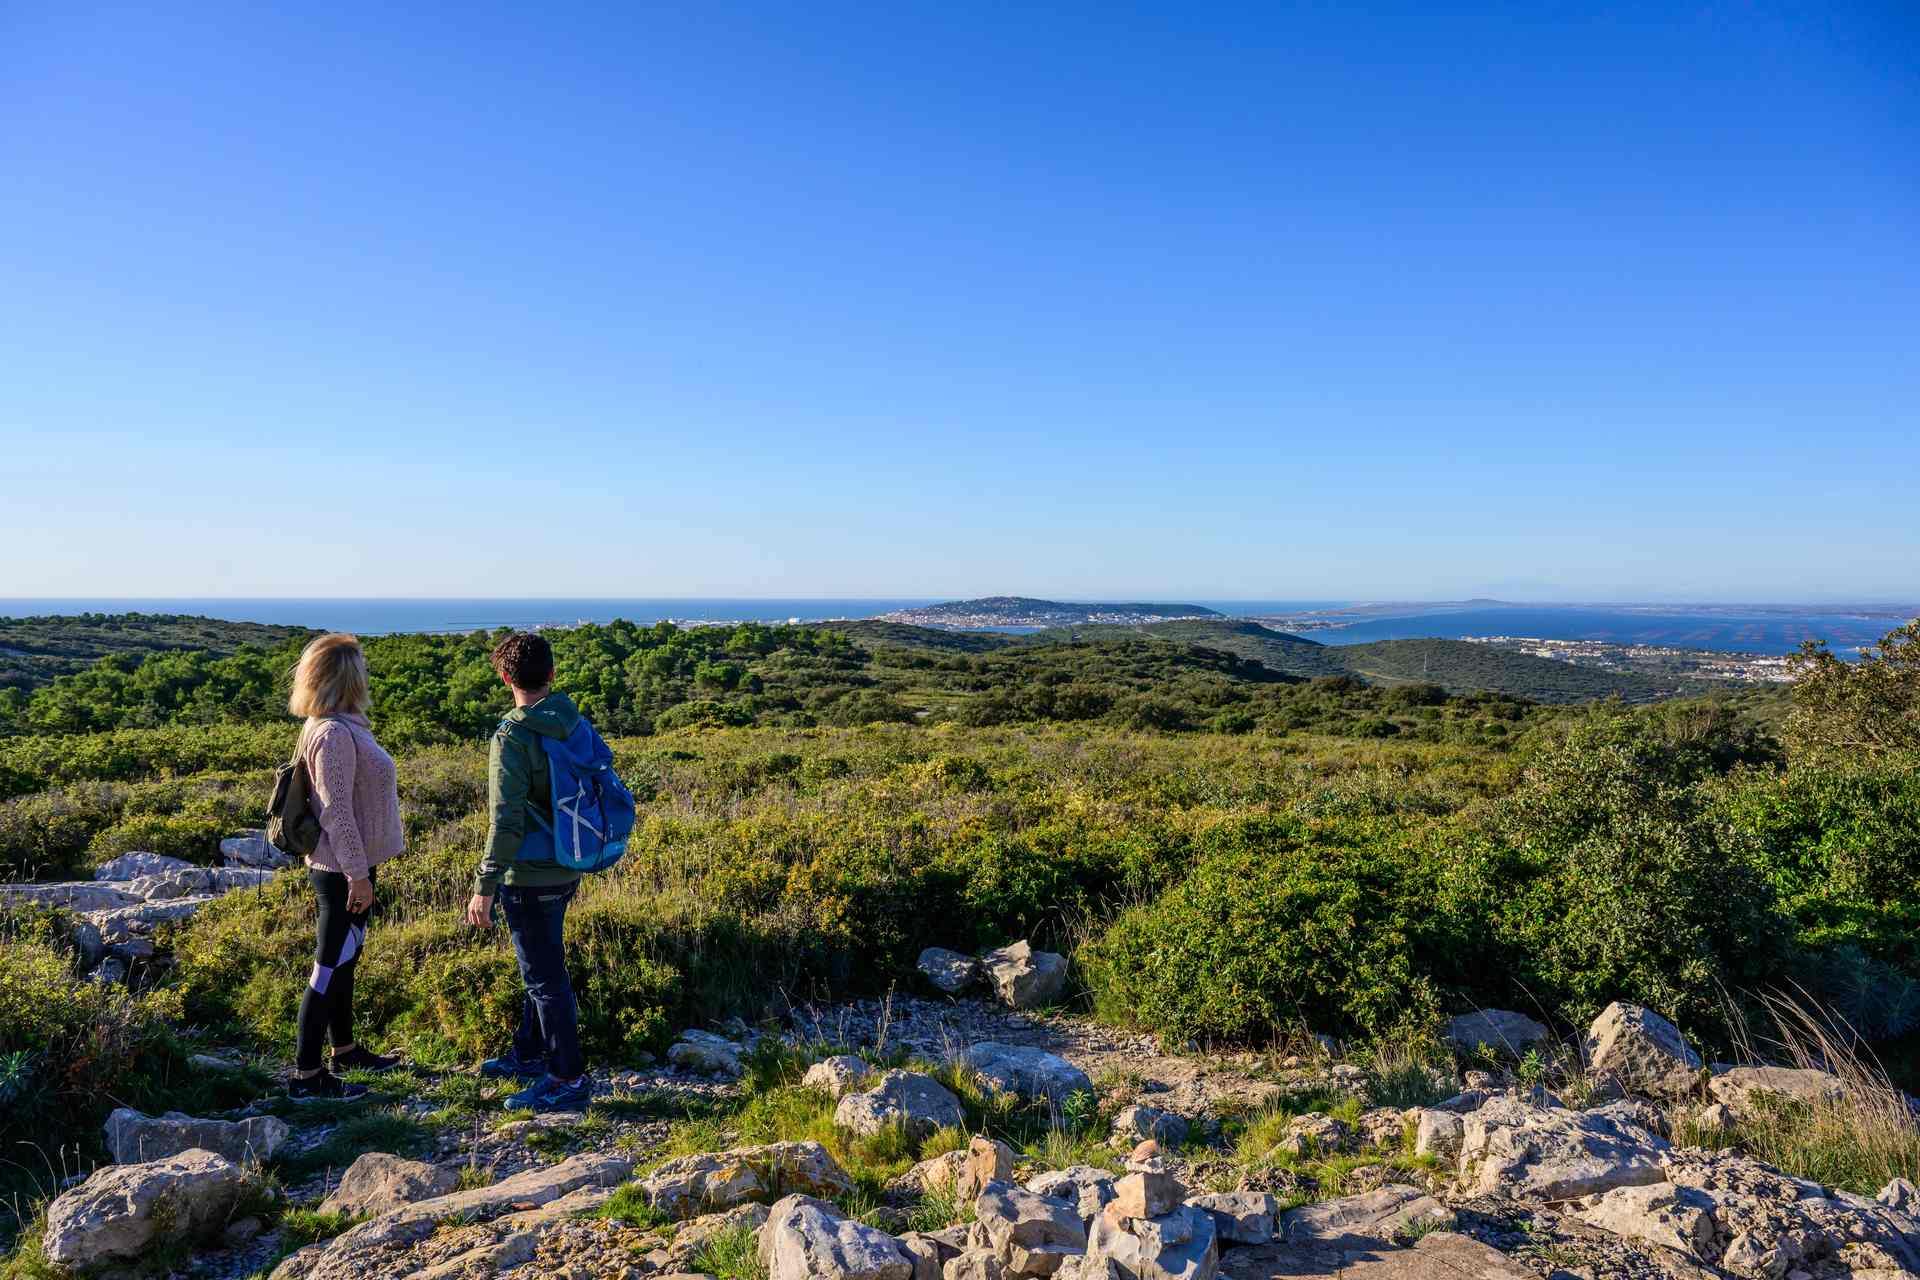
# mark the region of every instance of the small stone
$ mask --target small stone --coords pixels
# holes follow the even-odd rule
[[[1238,1244],[1256,1245],[1268,1243],[1274,1238],[1279,1202],[1275,1197],[1265,1192],[1239,1191],[1235,1192],[1209,1193],[1193,1197],[1188,1203],[1211,1214],[1221,1241]]]
[[[934,987],[949,994],[959,994],[977,982],[981,975],[981,963],[973,957],[939,947],[931,947],[924,950],[917,959],[916,968]]]
[[[1179,1147],[1187,1141],[1189,1125],[1186,1119],[1172,1112],[1150,1106],[1137,1104],[1126,1107],[1114,1117],[1112,1141],[1116,1144],[1131,1147],[1143,1140],[1152,1140],[1168,1147]]]
[[[369,1152],[361,1155],[347,1168],[336,1188],[321,1204],[321,1211],[350,1217],[379,1215],[404,1205],[448,1194],[458,1185],[458,1173],[455,1169],[402,1158],[389,1153]]]
[[[871,1067],[860,1058],[850,1055],[835,1055],[813,1063],[802,1078],[802,1086],[819,1090],[836,1099],[854,1091],[872,1071]]]
[[[1026,941],[985,953],[979,961],[1001,1002],[1016,1009],[1038,1008],[1054,1002],[1064,989],[1068,967],[1067,958],[1056,953],[1037,951]]]
[[[922,1140],[940,1128],[964,1126],[965,1116],[959,1100],[939,1082],[924,1074],[895,1069],[882,1073],[873,1089],[843,1097],[834,1113],[835,1124],[863,1136],[871,1136],[893,1125],[901,1125],[911,1139]]]
[[[1045,1098],[1055,1107],[1063,1106],[1075,1093],[1093,1094],[1092,1082],[1087,1074],[1062,1057],[1037,1048],[987,1041],[972,1045],[965,1054],[966,1061],[991,1087],[1024,1099]]]
[[[1342,1121],[1322,1113],[1315,1112],[1295,1117],[1289,1122],[1277,1146],[1282,1150],[1297,1156],[1311,1156],[1342,1152],[1352,1148],[1354,1141],[1353,1131]]]
[[[1640,1006],[1617,1001],[1606,1008],[1592,1023],[1583,1046],[1589,1071],[1611,1071],[1628,1090],[1663,1098],[1683,1096],[1693,1088],[1702,1061],[1671,1022]]]
[[[690,1029],[681,1033],[679,1038],[668,1050],[668,1061],[674,1066],[690,1072],[734,1079],[745,1074],[741,1058],[745,1051],[743,1046],[718,1035],[696,1029]]]
[[[1550,1032],[1546,1026],[1520,1013],[1489,1008],[1451,1018],[1442,1034],[1446,1042],[1462,1054],[1474,1054],[1484,1047],[1514,1058],[1520,1058],[1529,1049],[1550,1040]]]

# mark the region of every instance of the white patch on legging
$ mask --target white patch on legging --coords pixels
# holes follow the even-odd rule
[[[339,956],[333,966],[327,966],[314,962],[310,974],[309,985],[318,994],[325,996],[334,972],[354,959],[361,949],[364,937],[364,926],[350,926],[343,942]]]

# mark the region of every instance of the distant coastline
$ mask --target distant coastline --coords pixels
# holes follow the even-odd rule
[[[1920,605],[1531,604],[1488,600],[1439,602],[1239,601],[1191,600],[1181,605],[1338,645],[1402,638],[1486,639],[1503,637],[1779,655],[1794,652],[1805,639],[1820,639],[1847,656],[1920,612]],[[993,610],[969,610],[979,602],[897,597],[526,599],[288,599],[67,597],[63,598],[0,598],[0,616],[132,612],[184,614],[272,625],[346,630],[368,635],[566,626],[623,619],[647,625],[668,619],[682,626],[747,622],[804,623],[895,617],[967,619],[958,628],[1024,631],[1062,624],[1057,610],[1088,612],[1112,606],[1025,599],[1031,617],[996,602]],[[1129,610],[1171,607],[1128,605]]]

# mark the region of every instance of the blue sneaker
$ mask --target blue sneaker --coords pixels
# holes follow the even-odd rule
[[[548,1076],[527,1089],[509,1096],[504,1102],[508,1109],[523,1109],[543,1112],[584,1111],[591,1100],[591,1087],[588,1077],[583,1074],[578,1080],[570,1083]]]
[[[496,1078],[513,1078],[531,1082],[540,1080],[546,1076],[546,1063],[544,1057],[521,1059],[512,1049],[505,1054],[481,1063],[480,1073],[483,1077]]]

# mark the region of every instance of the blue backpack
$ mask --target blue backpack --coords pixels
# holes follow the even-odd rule
[[[637,817],[634,797],[613,771],[611,751],[584,715],[566,739],[558,739],[542,734],[536,736],[547,757],[554,818],[552,825],[529,808],[536,827],[526,833],[516,859],[520,861],[550,863],[582,872],[596,872],[614,865],[624,854]]]

